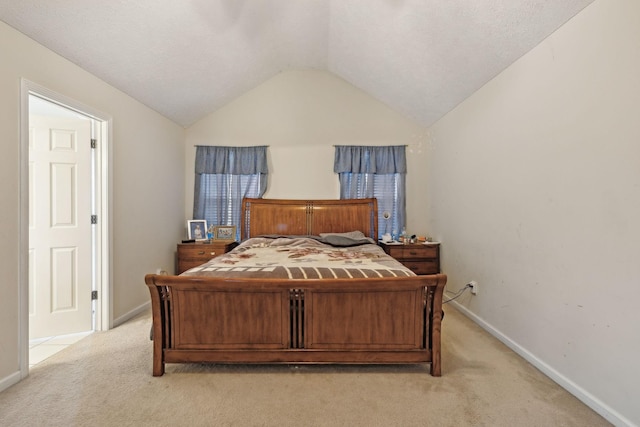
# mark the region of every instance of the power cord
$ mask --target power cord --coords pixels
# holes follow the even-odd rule
[[[450,294],[454,294],[454,296],[447,300],[442,303],[444,304],[448,303],[460,297],[467,289],[471,289],[472,288],[472,284],[471,283],[467,283],[464,287],[455,292],[445,291],[445,292]]]

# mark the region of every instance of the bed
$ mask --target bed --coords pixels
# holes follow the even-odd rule
[[[148,274],[144,279],[152,298],[153,376],[163,376],[166,363],[391,364],[429,363],[431,376],[441,376],[441,359],[440,350],[443,292],[446,282],[446,274],[416,275],[388,256],[371,239],[377,238],[377,203],[375,199],[339,200],[304,200],[244,199],[242,207],[241,244],[229,253],[177,276]],[[266,246],[275,246],[277,255],[298,263],[292,266],[281,265],[278,261],[261,259],[257,253]],[[310,252],[323,261],[326,266],[306,266]],[[359,231],[370,242],[348,242],[362,239],[352,233]],[[337,274],[346,267],[355,268],[343,274]],[[363,249],[365,254],[353,255]]]

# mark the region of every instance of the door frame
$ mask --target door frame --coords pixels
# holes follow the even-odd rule
[[[19,254],[19,340],[20,370],[22,379],[28,375],[29,365],[28,359],[29,347],[29,269],[28,261],[29,237],[29,96],[34,95],[53,103],[88,117],[100,123],[98,139],[99,143],[96,149],[95,174],[93,189],[95,196],[95,212],[98,216],[98,223],[95,232],[94,251],[95,249],[94,276],[99,296],[95,308],[95,320],[94,331],[109,330],[113,324],[112,299],[112,256],[111,252],[112,232],[111,220],[112,180],[111,160],[112,156],[111,142],[112,128],[112,118],[108,115],[73,99],[23,78],[21,82],[20,131],[20,179]]]

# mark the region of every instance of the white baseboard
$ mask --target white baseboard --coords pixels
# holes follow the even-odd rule
[[[116,327],[135,317],[144,312],[150,309],[151,302],[149,301],[123,315],[113,320],[113,327]]]
[[[4,378],[0,379],[0,392],[4,391],[5,390],[19,382],[22,378],[21,372],[18,371]]]
[[[608,421],[618,427],[626,426],[631,427],[637,426],[625,417],[620,414],[566,377],[538,358],[530,352],[512,340],[483,319],[478,316],[456,301],[451,301],[451,304],[462,313],[499,340],[542,372]]]

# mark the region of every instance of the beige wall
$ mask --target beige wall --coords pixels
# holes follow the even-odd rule
[[[456,290],[472,279],[480,283],[480,294],[459,299],[469,314],[564,385],[617,423],[628,421],[640,424],[637,356],[640,352],[640,309],[640,245],[640,123],[638,119],[640,96],[640,3],[636,0],[598,0],[430,128],[429,223],[443,242],[443,269],[449,276],[449,288]]]
[[[137,102],[4,24],[0,22],[0,145],[2,152],[0,171],[0,313],[0,391],[19,378],[19,270],[20,178],[20,93],[21,77],[112,116],[112,190],[111,211],[112,215],[113,319],[123,319],[148,302],[149,296],[143,280],[145,273],[154,272],[156,268],[173,268],[175,244],[182,234],[183,206],[175,200],[182,201],[184,188],[184,129]]]
[[[425,234],[425,221],[422,214],[427,203],[423,184],[425,173],[423,165],[427,154],[423,147],[427,130],[332,74],[324,71],[298,70],[280,74],[188,128],[186,135],[186,188],[185,219],[192,219],[195,145],[222,145],[235,146],[268,145],[269,183],[265,198],[339,198],[338,176],[333,172],[334,150],[333,145],[349,144],[362,145],[407,145],[408,169],[408,228]]]

